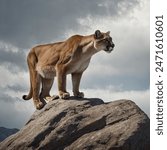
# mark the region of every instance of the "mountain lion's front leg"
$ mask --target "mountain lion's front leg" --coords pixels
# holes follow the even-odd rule
[[[60,98],[64,99],[68,99],[70,96],[70,95],[66,90],[66,73],[64,67],[61,65],[57,65],[56,72],[58,85],[59,95]]]
[[[79,98],[83,98],[84,97],[84,93],[79,91],[80,82],[82,75],[82,73],[72,73],[72,77],[73,91],[74,96]]]

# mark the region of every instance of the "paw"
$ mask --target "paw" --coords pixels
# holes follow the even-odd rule
[[[57,95],[52,95],[54,96],[49,96],[44,98],[44,99],[47,103],[54,100],[59,99],[59,96]]]
[[[45,104],[41,102],[39,102],[34,105],[36,105],[36,109],[40,110],[41,109],[43,108]]]
[[[78,93],[74,93],[74,96],[78,98],[84,98],[84,93],[82,92],[76,92]]]
[[[61,99],[66,99],[70,98],[70,94],[67,92],[61,92],[59,96]]]

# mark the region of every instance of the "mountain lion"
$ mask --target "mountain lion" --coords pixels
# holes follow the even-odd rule
[[[94,34],[86,36],[79,35],[75,35],[62,42],[48,44],[36,46],[37,47],[32,48],[27,57],[27,61],[29,69],[30,79],[30,90],[28,95],[24,95],[23,98],[25,100],[33,99],[36,109],[41,109],[45,105],[44,100],[50,97],[50,92],[55,76],[57,76],[58,87],[59,93],[59,98],[67,99],[71,96],[66,90],[66,75],[71,73],[72,77],[73,93],[75,97],[82,98],[84,97],[84,93],[79,91],[79,87],[82,74],[86,70],[88,66],[92,56],[99,51],[103,50],[109,53],[113,50],[114,46],[115,46],[110,35],[110,32],[103,33],[97,29]],[[42,84],[41,91],[40,93],[40,87]]]

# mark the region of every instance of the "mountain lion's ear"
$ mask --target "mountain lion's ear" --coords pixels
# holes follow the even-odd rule
[[[99,39],[103,37],[103,35],[100,30],[96,30],[95,33],[94,37],[96,38],[94,39]]]
[[[109,31],[105,34],[110,35],[110,31]]]

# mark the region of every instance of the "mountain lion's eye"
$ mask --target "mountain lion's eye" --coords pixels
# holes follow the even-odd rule
[[[104,42],[108,44],[110,41],[108,39],[104,39]]]
[[[102,41],[107,43],[108,41],[108,39],[103,39]]]

